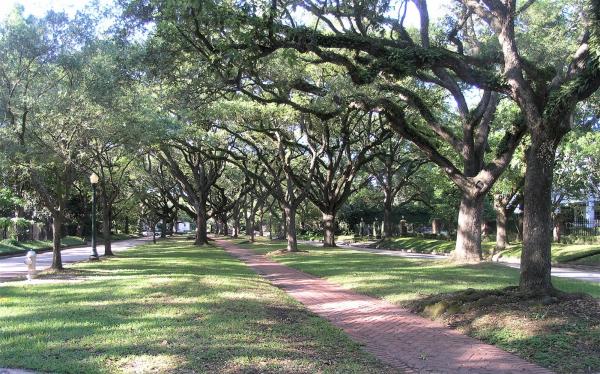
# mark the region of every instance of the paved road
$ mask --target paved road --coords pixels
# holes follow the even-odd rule
[[[592,269],[587,270],[571,268],[567,267],[559,266],[553,266],[551,272],[552,276],[563,278],[568,278],[586,281],[597,283],[600,283],[600,271]],[[499,264],[517,269],[520,269],[520,263],[515,263],[503,262],[499,262]]]
[[[0,282],[4,282],[16,278],[22,278],[26,276],[27,272],[27,268],[24,263],[25,255],[21,255],[16,257],[0,258]],[[91,253],[91,246],[81,246],[61,250],[63,264],[87,260]],[[113,252],[117,253],[131,248],[151,240],[152,238],[144,237],[112,242],[112,248]],[[52,260],[52,252],[38,253],[37,260],[37,267],[38,271],[47,269],[51,266]],[[99,255],[103,253],[104,249],[103,244],[97,247]]]
[[[551,272],[552,276],[563,278],[568,278],[592,282],[596,283],[600,283],[600,270],[591,269],[579,269],[559,266],[553,266]],[[438,259],[447,259],[447,256],[430,254],[411,253],[402,251],[394,250],[377,249],[344,244],[345,243],[337,243],[338,247],[351,249],[368,252],[380,255],[413,258],[430,259],[434,260]],[[500,261],[499,264],[509,267],[520,269],[520,263],[510,262],[504,262]],[[319,242],[309,241],[298,241],[306,244],[320,246],[323,244]]]

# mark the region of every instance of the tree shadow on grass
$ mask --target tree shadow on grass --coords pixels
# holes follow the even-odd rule
[[[304,326],[311,319],[311,315],[297,305],[277,305],[270,302],[241,297],[236,299],[221,296],[223,290],[203,291],[200,296],[214,301],[188,302],[173,300],[168,297],[154,300],[150,303],[144,301],[115,303],[103,307],[82,305],[72,302],[59,308],[37,308],[28,313],[2,318],[11,331],[3,331],[0,353],[1,361],[12,366],[25,366],[32,369],[65,372],[101,372],[104,364],[138,356],[176,356],[175,365],[166,371],[202,368],[208,372],[221,372],[241,357],[240,365],[249,358],[258,357],[276,367],[290,371],[297,369],[308,372],[333,364],[343,365],[349,352],[356,353],[357,348],[347,341],[341,349],[336,345],[345,339],[338,331],[320,322],[325,338]],[[168,286],[156,288],[158,292],[173,296],[181,287]],[[363,357],[365,363],[373,364]]]
[[[313,248],[308,255],[299,256],[294,254],[279,256],[276,260],[312,275],[328,278],[334,282],[347,285],[360,292],[380,297],[398,300],[414,298],[417,294],[430,294],[453,291],[470,287],[487,289],[504,287],[518,283],[518,270],[502,267],[498,265],[485,263],[477,264],[453,264],[445,260],[427,260],[380,256],[341,249],[317,249]]]
[[[248,268],[219,249],[166,243],[164,248],[137,248],[110,260],[79,265],[71,276],[87,278],[83,283],[44,284],[30,287],[12,286],[0,288],[0,362],[9,367],[21,367],[52,372],[90,373],[112,371],[205,372],[247,371],[270,372],[311,372],[329,370],[341,372],[390,372],[390,368],[375,361],[338,330],[308,312],[257,276]]]

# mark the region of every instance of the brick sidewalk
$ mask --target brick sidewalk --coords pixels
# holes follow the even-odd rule
[[[258,273],[302,303],[311,311],[324,318],[343,330],[357,342],[364,344],[365,350],[373,354],[384,362],[404,370],[409,373],[471,373],[475,374],[520,373],[551,373],[551,371],[537,366],[495,347],[466,336],[439,323],[420,317],[390,303],[379,299],[355,293],[322,279],[269,260],[265,256],[256,254],[249,250],[240,248],[224,240],[216,240],[226,251],[245,262]]]

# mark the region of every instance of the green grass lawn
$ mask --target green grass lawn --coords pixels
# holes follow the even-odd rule
[[[276,260],[305,272],[319,276],[349,287],[355,291],[383,298],[393,302],[403,303],[436,293],[453,292],[467,288],[486,289],[495,289],[518,284],[519,270],[497,264],[485,262],[478,264],[454,264],[446,260],[436,261],[378,255],[355,250],[322,248],[308,245],[298,245],[301,249],[309,251],[296,254],[288,254],[271,257]],[[600,284],[559,278],[553,278],[554,285],[566,292],[587,292],[600,299]],[[283,242],[273,241],[274,242],[259,241],[253,245],[248,243],[240,244],[261,253],[267,253],[284,247]]]
[[[571,262],[572,264],[585,265],[597,266],[600,265],[600,254],[595,254],[597,255],[594,255],[579,259]]]
[[[556,264],[573,262],[591,265],[600,265],[600,244],[571,244],[553,243],[552,248],[552,262]],[[454,248],[456,242],[452,241],[433,239],[429,239],[414,237],[401,237],[397,238],[387,239],[379,243],[378,248],[398,250],[409,250],[421,253],[450,253]],[[510,244],[507,250],[502,253],[502,258],[514,258],[519,259],[521,255],[522,247],[521,243]],[[486,241],[482,243],[483,256],[490,256],[494,249],[495,242],[491,241]]]
[[[410,307],[417,301],[433,295],[464,290],[468,288],[487,290],[498,289],[518,284],[519,270],[492,263],[468,264],[455,264],[445,260],[425,260],[377,255],[349,249],[328,249],[305,245],[300,248],[309,252],[269,256],[273,259],[292,267],[342,285],[357,292],[381,298],[402,306]],[[502,310],[485,311],[485,308],[480,308],[461,323],[462,331],[562,373],[595,372],[600,370],[600,308],[597,302],[591,301],[597,314],[588,320],[589,313],[584,306],[579,317],[576,313],[561,317],[561,303],[555,306],[533,305],[512,305]],[[600,299],[600,284],[566,279],[553,278],[554,286],[566,292],[584,292]],[[240,244],[261,253],[267,253],[284,248],[284,243],[260,241],[254,244],[244,243]],[[451,315],[442,321],[451,324],[456,322]],[[596,371],[586,371],[585,367],[592,367]]]
[[[19,242],[11,240],[2,240],[0,243],[0,255],[9,254],[16,254],[24,252],[31,250],[43,250],[52,248],[52,240],[42,240]],[[85,245],[86,243],[83,239],[73,236],[67,236],[61,240],[62,246],[72,246]]]
[[[118,233],[114,233],[111,235],[111,239],[114,240],[124,240],[134,238],[138,236],[134,234]]]
[[[414,252],[425,253],[450,253],[454,248],[456,242],[452,241],[435,239],[428,239],[416,237],[397,237],[399,238],[384,239],[379,244],[377,248],[399,250],[410,250]]]
[[[138,237],[138,235],[132,234],[118,233],[114,233],[110,236],[112,241],[125,240],[130,239]],[[102,234],[98,235],[97,240],[98,244],[102,244],[104,242],[103,238]],[[91,241],[91,237],[87,239],[89,240],[87,241]]]
[[[377,243],[376,248],[394,250],[401,250],[422,253],[428,253],[449,254],[455,247],[455,241],[451,240],[433,239],[418,237],[394,237],[396,238],[383,239]],[[495,242],[483,242],[482,244],[484,255],[488,255],[491,254],[495,245]],[[346,241],[353,242],[354,238],[350,236],[339,236],[337,239],[341,241]],[[358,239],[368,241],[367,237]]]
[[[553,243],[551,252],[552,262],[555,263],[582,263],[590,265],[600,265],[600,244],[571,244]],[[502,257],[516,258],[520,258],[523,244],[519,243],[513,245],[506,251],[502,255]]]
[[[338,329],[307,311],[282,291],[272,286],[240,262],[216,247],[195,247],[185,240],[168,240],[142,246],[102,261],[72,265],[67,273],[45,276],[51,283],[30,285],[23,283],[0,286],[0,366],[27,368],[45,372],[74,373],[138,372],[183,373],[199,372],[212,373],[264,373],[273,372],[306,373],[338,373],[395,372],[365,353]]]
[[[305,233],[303,234],[298,234],[297,237],[298,240],[305,240],[316,241],[323,240],[323,234],[321,233]],[[339,240],[339,237],[336,237],[336,240]]]
[[[2,240],[0,243],[0,255],[17,254],[31,250],[47,250],[52,248],[52,240],[42,240],[19,242],[15,240]],[[61,239],[61,243],[63,247],[77,246],[86,245],[86,241],[84,239],[74,236],[67,236]],[[129,239],[137,237],[137,235],[120,233],[111,234],[112,241]],[[97,239],[99,244],[103,244],[103,239],[100,234]]]

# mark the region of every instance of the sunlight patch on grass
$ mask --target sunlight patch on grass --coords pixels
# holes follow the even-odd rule
[[[302,249],[308,250],[308,254],[299,255],[292,253],[280,256],[271,256],[273,260],[277,261],[314,275],[322,277],[345,286],[358,292],[369,294],[386,299],[392,302],[406,302],[418,299],[425,295],[457,291],[467,288],[484,289],[496,289],[518,284],[519,270],[492,263],[468,264],[456,264],[446,260],[429,260],[377,255],[355,250],[335,248],[323,248],[301,245]],[[600,284],[566,279],[552,278],[555,286],[567,292],[585,292],[600,298]],[[272,250],[271,246],[256,243],[240,245],[264,254]]]
[[[590,265],[600,265],[600,244],[570,244],[552,243],[551,258],[553,263],[563,263],[568,265],[572,261],[576,261],[573,263],[578,263],[583,262]],[[514,245],[508,250],[502,253],[502,257],[515,258],[520,258],[522,249],[522,244],[519,243]]]
[[[572,262],[574,264],[585,265],[596,266],[600,265],[600,254],[596,254],[598,255],[595,255],[579,259]]]
[[[0,255],[11,254],[19,254],[31,250],[46,250],[52,248],[52,240],[32,240],[20,242],[8,239],[0,241]],[[80,246],[86,244],[85,240],[74,236],[67,236],[61,239],[61,244],[63,247],[70,246]]]
[[[310,252],[299,255],[294,253],[269,257],[273,260],[340,285],[356,292],[384,299],[392,303],[408,307],[429,296],[460,291],[470,288],[481,290],[493,290],[518,285],[519,279],[519,270],[488,262],[476,264],[458,264],[445,260],[429,260],[379,255],[357,250],[324,248],[309,246],[300,246]],[[600,368],[596,347],[600,346],[600,334],[598,320],[593,317],[595,309],[584,306],[571,310],[563,305],[547,306],[541,304],[508,306],[505,310],[481,307],[466,315],[455,312],[439,317],[442,323],[453,324],[460,320],[460,326],[454,325],[466,333],[562,373],[585,372],[582,368]],[[554,287],[567,292],[584,292],[600,299],[600,284],[560,278],[553,278]],[[256,243],[241,245],[260,253],[267,253],[273,250],[273,246]],[[554,312],[565,313],[562,317],[547,317],[545,313],[552,307]],[[587,313],[583,319],[579,317],[584,309]],[[573,305],[578,306],[577,301],[572,301]],[[532,309],[536,315],[528,314]]]
[[[454,248],[454,241],[434,239],[430,239],[415,237],[397,237],[399,238],[385,239],[379,243],[378,248],[387,249],[410,251],[422,253],[450,253]]]
[[[102,261],[77,264],[64,274],[43,275],[54,283],[4,285],[0,290],[0,360],[3,366],[33,369],[45,372],[78,373],[133,372],[252,372],[257,367],[276,372],[394,372],[364,352],[338,329],[309,313],[298,303],[251,271],[248,267],[219,249],[211,246],[198,247],[182,240],[170,240],[142,246]],[[72,278],[84,280],[73,284]]]

